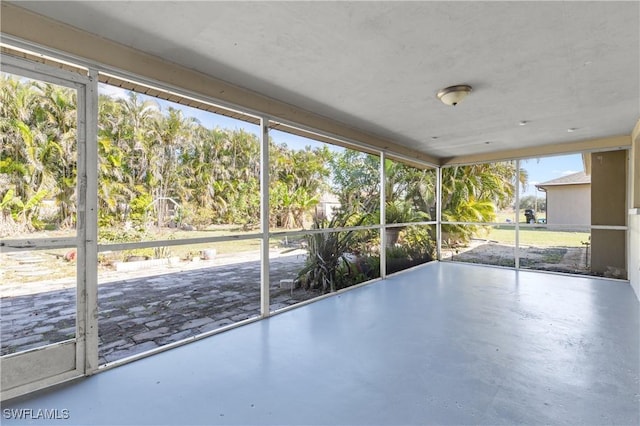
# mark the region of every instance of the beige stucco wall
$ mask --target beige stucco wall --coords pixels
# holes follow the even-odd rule
[[[568,185],[547,187],[547,223],[554,225],[583,225],[587,228],[591,222],[591,192],[589,184],[581,184],[577,185]]]
[[[605,152],[593,153],[591,161],[591,225],[625,226],[627,221],[627,185],[628,151],[611,151]],[[591,238],[592,247],[591,262],[592,271],[618,278],[627,278],[627,255],[626,233],[621,230],[592,229]]]
[[[591,198],[592,202],[591,215],[591,225],[613,225],[622,226],[626,225],[627,197],[627,161],[628,151],[614,151],[593,153],[591,161]]]

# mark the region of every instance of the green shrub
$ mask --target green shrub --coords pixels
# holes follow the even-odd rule
[[[149,205],[153,202],[153,198],[150,194],[144,193],[134,198],[129,205],[130,209],[129,217],[134,223],[139,224],[144,224],[147,220],[147,209]]]
[[[306,266],[298,273],[297,281],[306,289],[317,289],[323,292],[334,292],[338,289],[353,285],[353,279],[357,274],[358,270],[356,264],[349,259],[356,250],[360,242],[356,239],[357,231],[353,230],[310,234],[306,236],[308,255]],[[315,219],[314,229],[327,229],[344,227],[348,223],[352,215],[337,215],[330,221]],[[367,217],[363,216],[352,226],[359,226]]]

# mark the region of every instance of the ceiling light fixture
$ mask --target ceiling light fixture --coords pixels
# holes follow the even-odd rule
[[[440,90],[437,94],[437,98],[441,100],[445,104],[451,106],[455,106],[471,92],[472,87],[468,85],[455,85]]]
[[[528,121],[524,120],[520,121],[519,124],[520,126],[524,126],[528,124]]]

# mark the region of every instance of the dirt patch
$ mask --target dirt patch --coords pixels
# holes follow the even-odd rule
[[[542,270],[583,274],[590,274],[590,260],[587,256],[586,248],[578,247],[569,247],[551,246],[547,247],[535,246],[519,246],[519,252],[520,266],[524,268]],[[465,247],[443,248],[442,253],[443,260],[450,260],[510,267],[515,267],[515,247],[489,240],[474,239]]]

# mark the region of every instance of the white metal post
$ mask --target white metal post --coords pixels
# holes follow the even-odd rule
[[[84,245],[85,259],[85,315],[85,374],[89,375],[96,371],[99,365],[98,348],[99,343],[98,330],[98,273],[97,269],[98,259],[97,251],[98,227],[97,223],[98,213],[98,194],[98,148],[97,136],[98,102],[98,72],[94,70],[89,70],[89,83],[85,86],[86,100],[86,139],[85,143],[86,163],[86,187],[85,238],[80,244]]]
[[[380,152],[380,176],[379,180],[380,190],[380,225],[381,223],[380,232],[380,275],[382,279],[386,279],[386,247],[387,243],[386,232],[386,200],[385,187],[386,179],[385,166],[386,156],[384,152]]]
[[[90,261],[87,255],[87,204],[87,195],[89,191],[87,187],[87,171],[88,167],[87,154],[88,123],[89,109],[87,104],[88,90],[87,83],[76,87],[77,100],[76,107],[77,128],[76,147],[76,234],[76,325],[75,340],[76,346],[75,353],[76,370],[81,374],[86,374],[86,356],[88,344],[86,340],[88,324],[87,317],[87,268]]]
[[[515,180],[516,178],[515,207],[515,236],[514,259],[516,271],[520,267],[519,262],[519,221],[520,199],[520,160],[516,160],[516,173]]]
[[[634,152],[630,149],[626,150],[627,191],[625,203],[625,212],[630,213],[625,215],[625,263],[627,271],[627,279],[632,279],[629,275],[629,269],[632,265],[631,260],[631,235],[629,229],[631,219],[630,215],[632,212],[631,208],[634,207],[634,203],[633,199],[634,183],[633,178],[634,174],[640,173],[640,170],[634,170],[634,165],[632,153]],[[640,185],[640,181],[634,184],[636,185]]]
[[[442,168],[438,166],[437,171],[436,194],[436,228],[437,250],[437,259],[439,262],[442,258],[441,254],[442,248],[442,237],[441,220],[442,192]]]
[[[261,305],[261,317],[268,317],[270,314],[270,285],[269,252],[269,152],[269,140],[268,117],[262,115],[261,120],[261,139],[260,168],[260,182],[261,214],[260,218],[261,222],[261,277],[260,281]]]
[[[77,130],[76,151],[77,176],[76,187],[76,232],[74,237],[50,238],[36,238],[32,240],[3,240],[2,251],[21,251],[27,249],[76,248],[76,322],[75,339],[45,345],[3,359],[2,390],[0,394],[0,401],[18,396],[70,379],[82,376],[86,370],[86,350],[87,346],[86,331],[91,324],[87,319],[87,263],[91,261],[87,256],[86,244],[87,236],[87,220],[91,220],[87,205],[87,194],[92,190],[88,186],[87,174],[97,170],[88,171],[87,159],[92,153],[87,151],[92,129],[95,125],[88,108],[88,96],[87,88],[90,83],[87,76],[38,63],[28,61],[5,54],[2,58],[1,71],[69,88],[76,91],[77,100],[76,107]]]

